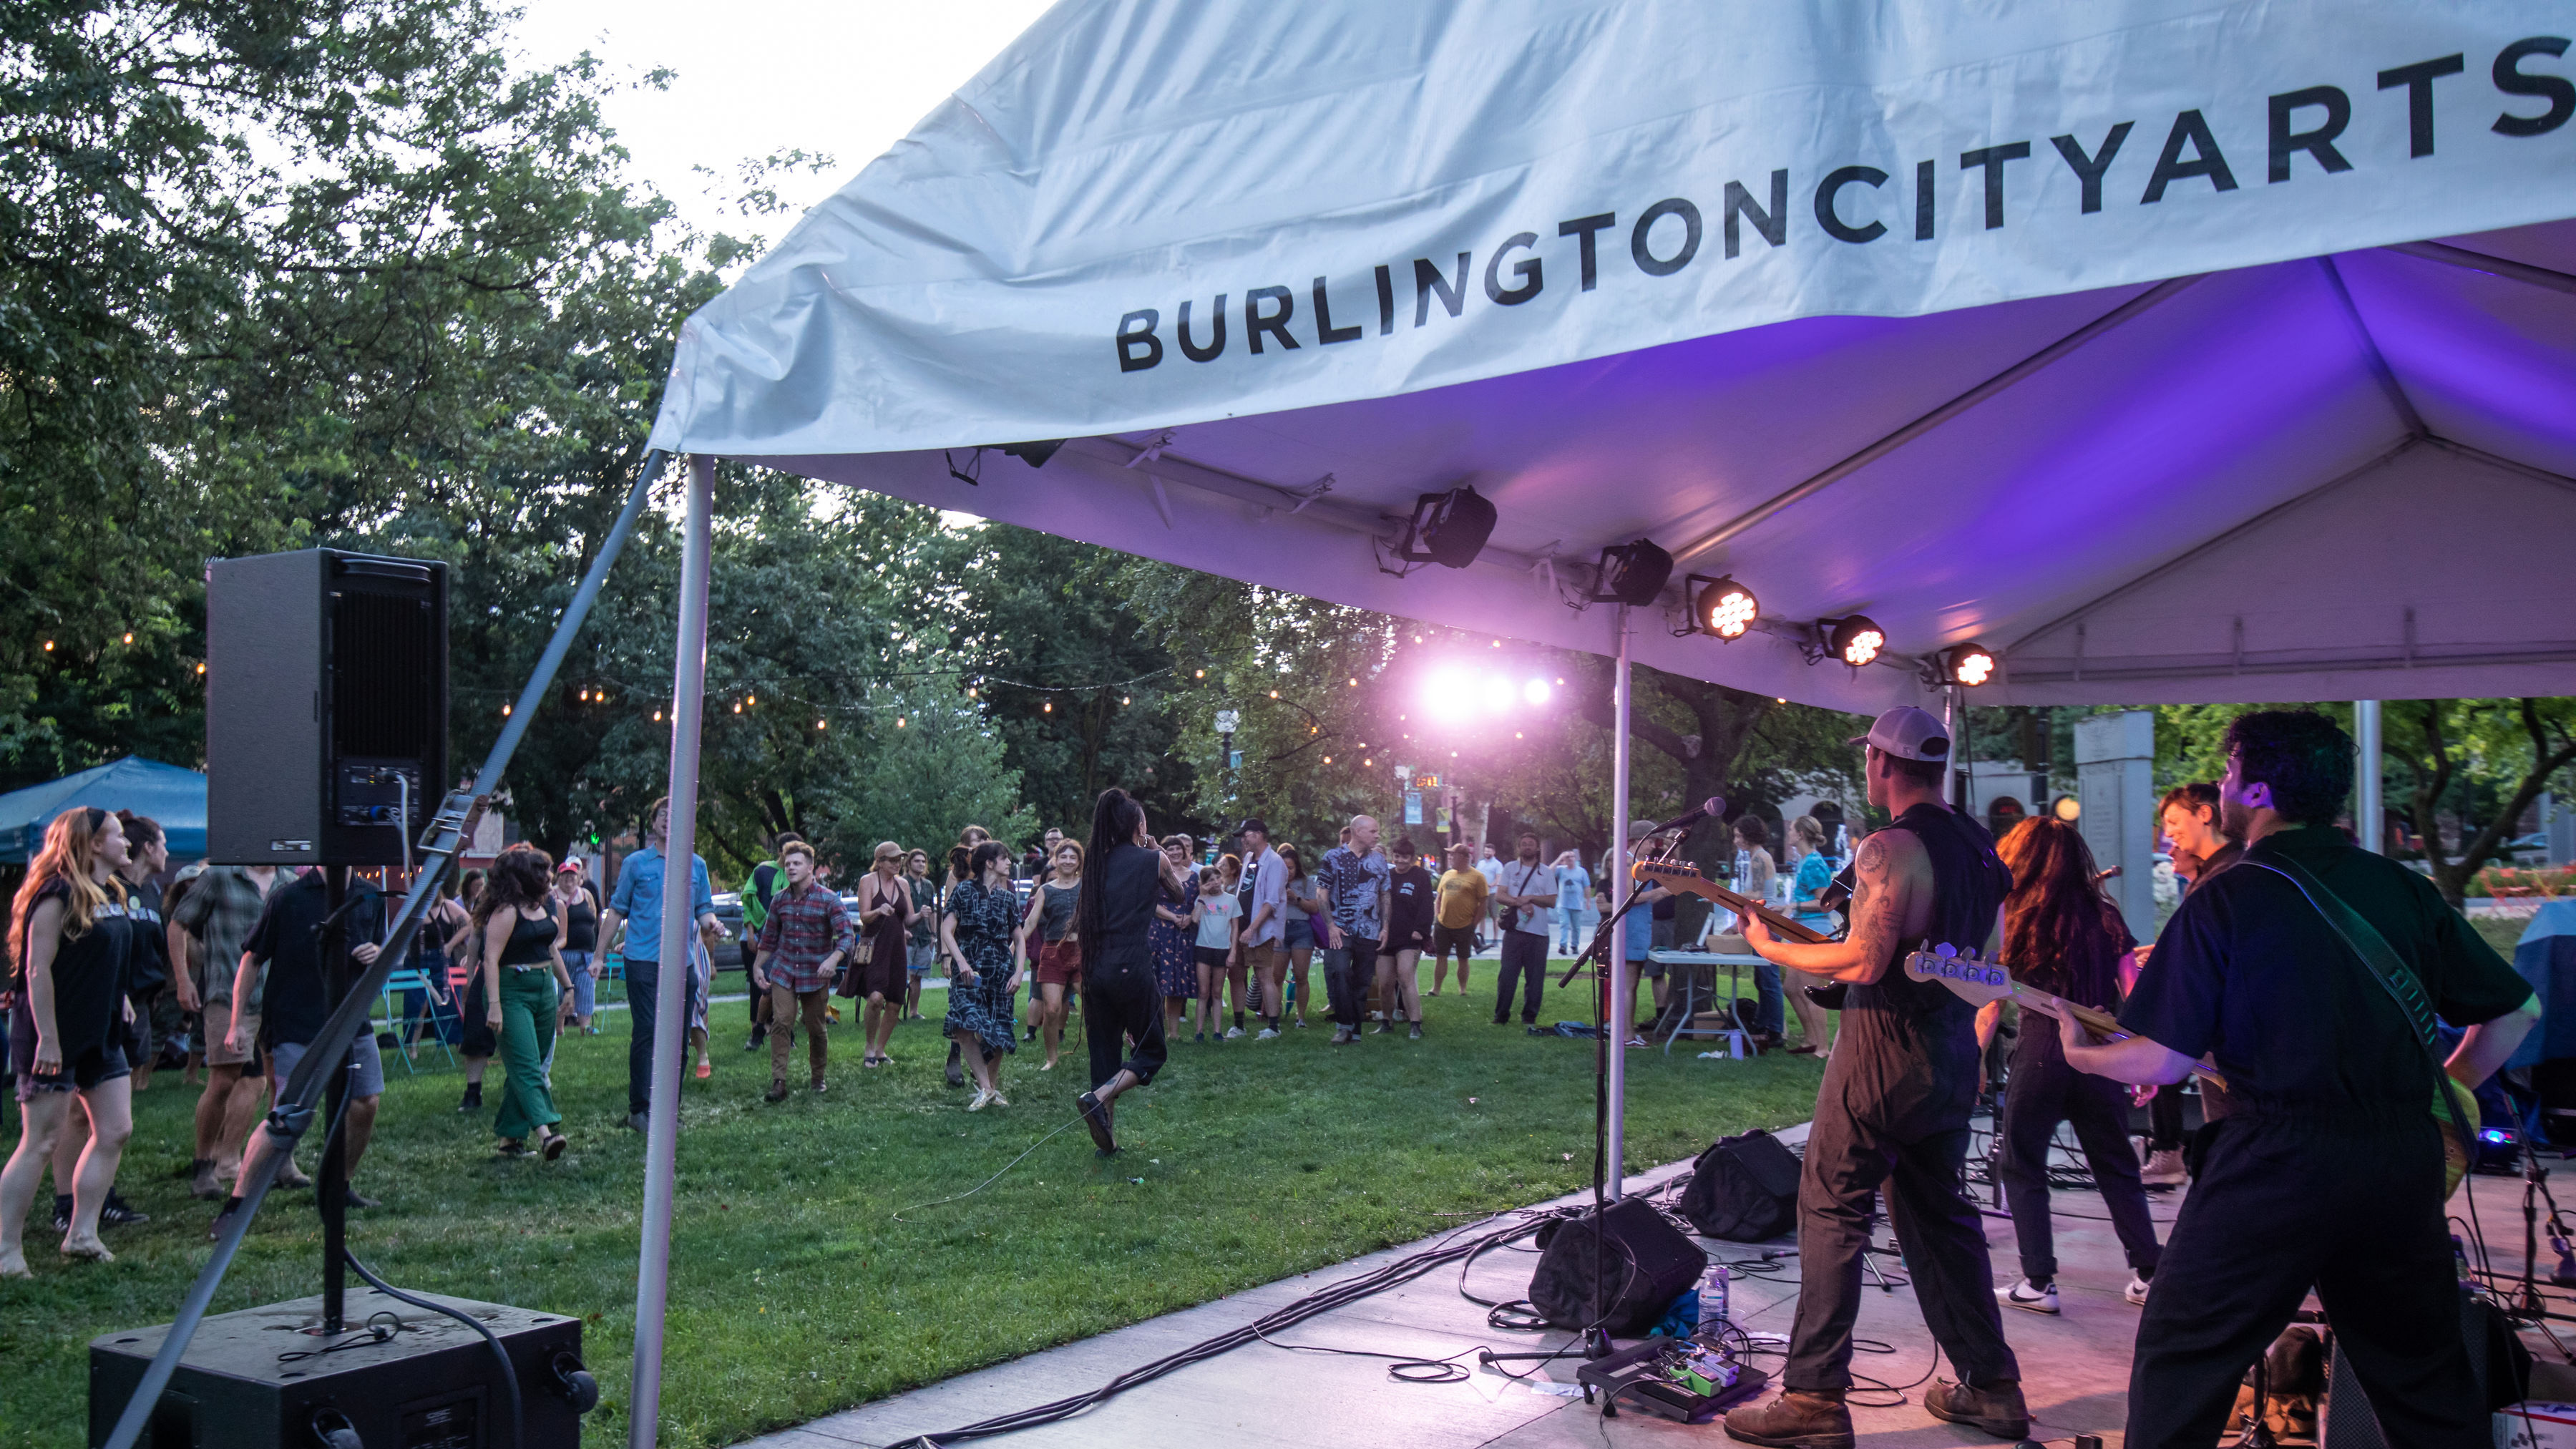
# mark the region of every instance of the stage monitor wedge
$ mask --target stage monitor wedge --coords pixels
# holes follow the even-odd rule
[[[221,864],[398,865],[404,861],[404,819],[415,839],[447,785],[448,669],[448,577],[445,563],[318,549],[215,561],[208,570],[207,746],[209,858]]]

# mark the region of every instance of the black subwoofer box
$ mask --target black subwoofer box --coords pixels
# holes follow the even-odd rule
[[[499,1364],[483,1337],[450,1318],[365,1289],[347,1294],[344,1333],[320,1336],[320,1296],[204,1318],[156,1408],[137,1449],[329,1449],[313,1428],[317,1413],[342,1415],[364,1449],[579,1449],[580,1413],[559,1385],[557,1354],[580,1358],[581,1321],[573,1318],[425,1293],[484,1322],[501,1341],[518,1376],[523,1434],[514,1438]],[[89,1445],[103,1446],[167,1332],[165,1325],[102,1335],[90,1345]],[[374,1342],[366,1331],[369,1320],[399,1325],[390,1337]]]

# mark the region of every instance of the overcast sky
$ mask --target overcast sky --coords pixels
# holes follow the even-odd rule
[[[567,61],[587,49],[607,63],[611,77],[629,81],[658,66],[677,72],[668,91],[631,91],[611,98],[606,117],[632,155],[634,171],[671,198],[691,224],[777,238],[802,213],[902,137],[945,96],[964,83],[1047,8],[1048,0],[933,0],[930,4],[871,0],[737,0],[715,7],[664,0],[523,0],[527,14],[515,31],[522,62],[532,67]],[[829,153],[835,165],[780,185],[782,197],[796,204],[788,214],[750,227],[721,210],[735,190],[713,196],[691,168],[704,165],[730,181],[739,162],[792,148]]]

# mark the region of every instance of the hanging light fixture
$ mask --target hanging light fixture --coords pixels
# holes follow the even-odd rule
[[[1839,619],[1818,621],[1818,628],[1824,635],[1829,656],[1853,668],[1866,666],[1875,660],[1886,644],[1886,636],[1883,629],[1865,615],[1856,614]]]
[[[1699,585],[1693,597],[1693,626],[1701,632],[1730,642],[1746,634],[1760,618],[1759,604],[1752,592],[1729,576],[1712,579],[1692,574],[1687,581]]]
[[[1668,552],[1643,538],[1628,544],[1606,547],[1601,551],[1591,598],[1596,602],[1617,602],[1637,608],[1652,604],[1668,580],[1674,563]]]
[[[1944,682],[1972,688],[1989,682],[1997,669],[1998,662],[1993,654],[1980,644],[1972,641],[1943,650],[1938,658]]]

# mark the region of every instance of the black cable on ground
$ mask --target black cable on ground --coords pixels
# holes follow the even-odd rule
[[[964,1192],[932,1201],[910,1205],[893,1214],[893,1221],[906,1221],[904,1214],[959,1201],[982,1191],[1054,1137],[1084,1120],[1078,1111],[1074,1117],[1039,1139],[993,1174]]]
[[[919,1435],[904,1444],[929,1449],[1069,1419],[1123,1391],[1256,1341],[1272,1341],[1267,1336],[1421,1276],[1448,1263],[1470,1258],[1503,1240],[1525,1236],[1549,1220],[1578,1217],[1585,1209],[1567,1208],[1526,1213],[1471,1237],[1462,1237],[1329,1286],[1238,1328],[1125,1372],[1093,1390],[954,1429]],[[1397,1369],[1448,1362],[1395,1355],[1359,1354],[1391,1359]],[[1450,1381],[1444,1378],[1412,1381]]]

